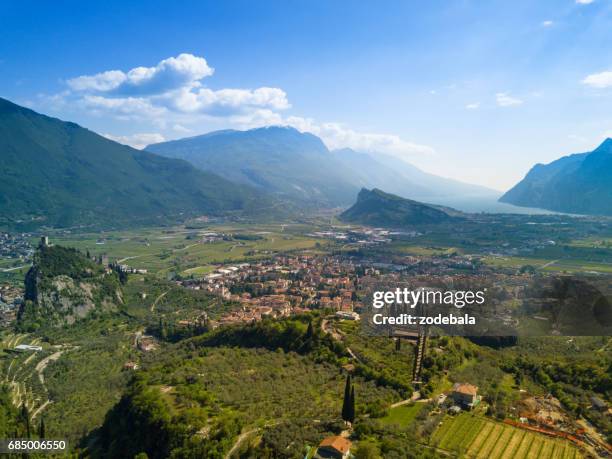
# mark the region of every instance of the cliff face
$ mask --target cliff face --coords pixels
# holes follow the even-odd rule
[[[75,250],[57,246],[55,247],[41,247],[35,256],[33,265],[26,275],[25,282],[25,301],[18,314],[19,325],[26,330],[34,330],[41,327],[70,325],[94,312],[104,312],[114,310],[123,302],[121,287],[117,277],[114,273],[106,273],[104,269]]]
[[[461,214],[453,209],[421,203],[384,192],[378,189],[369,190],[363,189],[358,193],[357,201],[353,206],[341,214],[340,218],[344,221],[382,227],[402,227],[408,225],[437,224],[449,222],[461,218]]]
[[[581,214],[605,215],[612,216],[612,139],[607,139],[597,148],[591,152],[571,155],[564,157],[545,165],[539,164],[533,167],[522,181],[516,185],[501,197],[500,201],[520,206],[535,207],[556,211]]]

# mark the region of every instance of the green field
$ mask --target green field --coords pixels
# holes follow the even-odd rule
[[[568,441],[551,437],[490,420],[474,414],[463,413],[456,417],[445,417],[433,437],[434,444],[442,449],[459,453],[471,458],[496,459],[521,459],[525,458],[542,459],[573,459],[582,457],[579,450]]]
[[[604,273],[612,273],[612,263],[571,258],[551,259],[520,257],[496,257],[490,256],[483,259],[486,264],[498,268],[513,268],[518,269],[523,266],[530,265],[539,270],[552,272],[559,271],[563,271],[571,273],[581,272]]]
[[[325,244],[322,240],[301,235],[309,228],[299,225],[292,227],[285,225],[236,225],[209,226],[205,228],[191,229],[185,227],[141,229],[137,230],[80,234],[62,234],[50,236],[51,242],[65,246],[73,247],[95,256],[104,255],[108,256],[109,260],[127,264],[134,268],[143,269],[162,277],[170,273],[180,274],[184,276],[196,276],[205,274],[214,270],[215,265],[267,258],[276,253],[315,248],[318,244]],[[222,240],[206,243],[199,242],[205,232],[222,233],[229,236],[228,240]],[[254,240],[236,239],[231,241],[231,236],[237,234],[250,236],[258,238]]]
[[[381,419],[382,422],[386,424],[393,424],[398,425],[401,427],[407,427],[414,421],[416,417],[425,405],[422,403],[415,403],[413,404],[403,405],[390,409],[388,415]]]

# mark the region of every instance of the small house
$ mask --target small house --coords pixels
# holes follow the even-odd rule
[[[465,409],[471,409],[475,406],[480,402],[480,397],[478,394],[478,387],[468,383],[455,383],[452,389],[451,396],[455,403]]]
[[[347,459],[350,455],[351,441],[341,436],[333,436],[323,439],[321,442],[314,457],[316,459]]]

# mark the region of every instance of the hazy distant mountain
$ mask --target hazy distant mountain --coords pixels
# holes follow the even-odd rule
[[[373,155],[346,148],[332,151],[334,157],[342,166],[345,171],[349,172],[356,186],[360,188],[370,188],[383,187],[390,192],[406,197],[431,195],[437,192],[416,183],[392,165],[381,162]],[[404,163],[408,168],[413,167],[409,163]],[[399,163],[404,161],[398,160],[394,160]]]
[[[213,132],[205,135],[150,145],[147,150],[170,157],[185,159],[201,169],[216,173],[230,180],[255,186],[287,198],[315,206],[326,205],[336,206],[349,205],[360,188],[382,187],[405,197],[416,197],[420,198],[465,195],[494,195],[495,191],[428,174],[405,162],[385,155],[372,155],[345,149],[330,152],[319,138],[309,133],[302,133],[292,127],[267,127],[243,131],[230,130]]]
[[[237,186],[218,176],[198,170],[185,161],[167,158],[119,144],[72,123],[45,116],[0,98],[0,225],[56,225],[63,226],[87,223],[107,224],[149,222],[184,213],[215,213],[227,210],[244,210],[251,206],[264,204],[254,191]]]
[[[501,197],[500,201],[520,206],[535,207],[556,211],[581,214],[612,215],[612,139],[608,138],[597,148],[591,152],[571,155],[561,158],[546,165],[540,164],[535,165],[528,173],[524,179]]]
[[[425,199],[447,197],[497,197],[500,193],[494,190],[481,186],[466,183],[428,173],[407,162],[389,155],[381,154],[372,154],[357,152],[351,149],[333,150],[334,155],[341,161],[346,168],[350,169],[353,176],[359,178],[361,186],[368,188],[383,188],[387,191],[407,198],[418,199]]]
[[[312,134],[299,132],[295,129],[287,127],[268,127],[244,131],[227,130],[214,132],[200,136],[150,145],[146,150],[169,157],[185,159],[200,169],[213,172],[235,182],[252,185],[284,197],[313,205],[344,205],[350,203],[358,187],[350,176],[334,158],[320,139]]]
[[[381,227],[400,227],[412,225],[445,223],[460,218],[461,213],[452,209],[426,204],[387,193],[377,189],[368,190],[364,188],[359,192],[356,203],[350,208],[343,212],[340,217],[343,221]]]

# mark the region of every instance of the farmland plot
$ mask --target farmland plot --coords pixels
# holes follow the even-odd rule
[[[463,413],[459,416],[445,418],[442,424],[434,434],[433,440],[443,449],[460,453],[470,458],[515,459],[560,459],[581,458],[582,456],[577,448],[566,440],[554,438],[508,425],[468,413]]]

